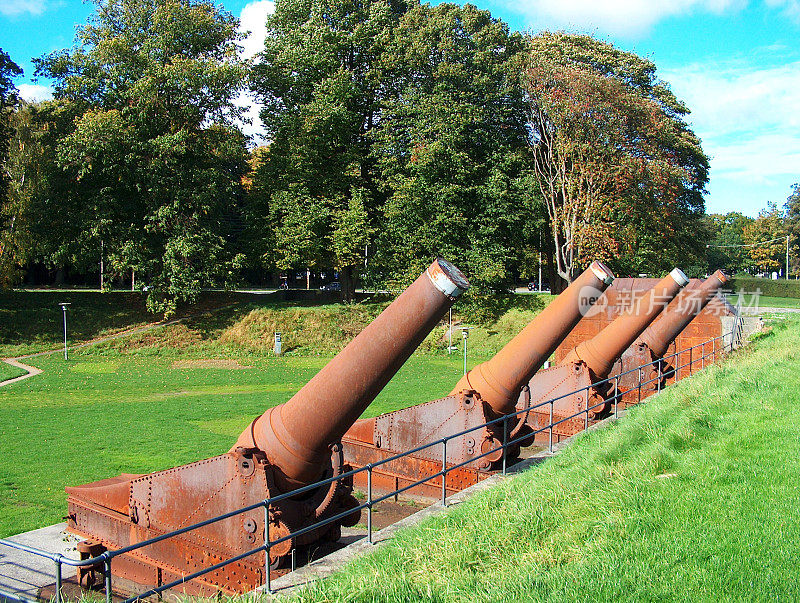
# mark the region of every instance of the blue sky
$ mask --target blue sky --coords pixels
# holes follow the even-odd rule
[[[692,111],[690,121],[713,161],[706,208],[710,212],[740,211],[753,216],[771,200],[782,206],[794,183],[800,180],[800,0],[477,0],[473,3],[507,22],[512,29],[533,32],[543,29],[562,29],[591,34],[651,59],[657,65],[659,74]],[[26,72],[16,83],[27,98],[46,97],[48,81],[33,82],[33,57],[72,46],[76,25],[84,23],[94,7],[79,0],[0,0],[0,45]],[[274,5],[267,1],[223,0],[219,3],[242,20],[243,27],[255,33],[246,50],[253,55],[264,32],[258,29]]]

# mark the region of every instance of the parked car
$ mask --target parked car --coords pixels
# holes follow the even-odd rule
[[[340,282],[332,282],[321,286],[320,289],[324,291],[341,291],[341,286]]]
[[[532,281],[527,284],[528,291],[539,291],[539,285],[537,281]],[[550,292],[549,283],[543,280],[541,290],[543,292]]]

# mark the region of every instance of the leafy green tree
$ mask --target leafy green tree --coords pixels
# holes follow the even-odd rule
[[[7,267],[10,254],[9,246],[15,230],[18,226],[15,222],[15,212],[8,207],[10,200],[9,188],[11,179],[8,166],[9,154],[9,148],[14,131],[12,120],[14,112],[19,102],[18,91],[15,86],[12,78],[22,74],[22,70],[0,47],[0,213],[0,230],[0,285],[7,284],[11,277]]]
[[[233,104],[247,72],[237,55],[237,20],[210,2],[187,0],[96,0],[96,13],[88,24],[79,29],[76,47],[45,56],[37,60],[37,73],[55,80],[55,97],[78,113],[71,130],[56,142],[56,159],[63,172],[73,175],[82,210],[71,217],[80,224],[90,247],[105,249],[109,266],[117,272],[137,271],[149,285],[148,307],[171,314],[179,300],[194,299],[203,286],[232,282],[244,258],[235,245],[241,224],[242,178],[246,171],[246,139],[231,122],[241,111]]]
[[[530,107],[530,140],[539,188],[547,208],[554,247],[557,273],[569,283],[580,267],[595,258],[606,259],[622,273],[663,271],[679,260],[685,264],[687,256],[699,263],[703,253],[697,235],[704,208],[703,193],[708,177],[708,161],[697,139],[684,120],[689,111],[656,76],[654,63],[588,36],[545,32],[529,38],[529,64],[526,76]]]
[[[748,272],[752,269],[752,260],[745,245],[744,237],[744,229],[755,220],[738,212],[730,212],[726,214],[709,214],[704,219],[706,230],[709,234],[707,252],[707,273],[720,269],[731,275]]]
[[[341,270],[344,299],[352,299],[355,271],[363,256],[355,252],[369,241],[382,202],[381,177],[371,152],[372,143],[368,134],[379,122],[385,99],[384,50],[404,3],[391,0],[285,0],[276,4],[275,13],[268,18],[265,48],[253,70],[252,88],[265,104],[261,116],[271,142],[265,161],[254,177],[254,184],[270,194],[262,196],[263,213],[272,216],[272,225],[278,233],[273,261],[280,267],[335,267]],[[364,224],[363,230],[353,233],[354,212],[359,214],[355,222]],[[270,249],[264,249],[262,255],[269,258]],[[309,225],[300,222],[311,217]]]
[[[786,224],[787,231],[790,237],[790,274],[796,274],[800,273],[800,184],[794,184],[792,193],[788,198],[784,207]]]
[[[782,210],[775,203],[771,202],[759,214],[757,218],[744,226],[742,237],[754,266],[757,270],[765,272],[778,271],[785,267],[785,256],[787,231]]]
[[[522,247],[539,234],[526,227],[534,220],[536,200],[525,179],[530,165],[526,126],[527,110],[519,77],[524,43],[521,35],[510,33],[507,25],[471,5],[442,4],[435,6],[410,3],[394,31],[387,62],[393,88],[375,132],[373,154],[384,177],[386,201],[377,249],[379,266],[402,283],[414,278],[435,255],[442,254],[461,265],[478,289],[500,288],[510,281],[512,268],[519,269]]]

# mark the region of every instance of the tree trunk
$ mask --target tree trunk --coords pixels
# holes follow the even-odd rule
[[[562,292],[566,287],[568,283],[560,276],[556,268],[556,264],[553,249],[548,245],[543,248],[542,251],[547,278],[549,284],[550,292],[555,295]]]
[[[354,293],[355,287],[353,266],[346,266],[341,271],[341,297],[343,302],[348,303],[352,303],[354,298]]]

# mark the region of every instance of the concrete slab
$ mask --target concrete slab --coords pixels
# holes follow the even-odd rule
[[[54,584],[56,580],[55,561],[3,545],[0,545],[0,601],[11,600],[35,601],[41,590]],[[66,522],[52,525],[5,539],[52,553],[59,553],[74,560],[79,558],[76,548],[78,538],[65,532]],[[62,574],[64,578],[71,577],[76,571],[68,566],[62,566]]]

